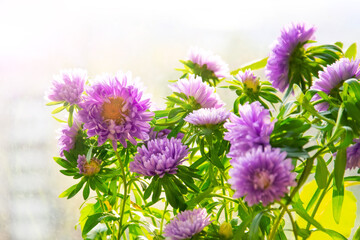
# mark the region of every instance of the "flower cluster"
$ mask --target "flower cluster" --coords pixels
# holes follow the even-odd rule
[[[136,150],[139,152],[134,156],[134,161],[130,163],[130,171],[139,173],[145,176],[153,176],[158,175],[161,179],[166,173],[171,174],[176,174],[177,166],[183,162],[185,157],[188,155],[188,150],[186,146],[182,144],[180,139],[170,138],[172,139],[162,138],[158,138],[153,140],[148,141],[146,146],[144,145]]]
[[[165,226],[164,232],[164,236],[169,238],[171,240],[177,240],[188,239],[196,234],[201,232],[205,227],[211,223],[210,218],[207,213],[205,209],[196,209],[192,210],[187,210],[178,214],[178,215]]]

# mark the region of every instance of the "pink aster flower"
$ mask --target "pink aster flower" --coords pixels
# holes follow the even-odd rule
[[[79,131],[81,128],[82,123],[76,114],[75,116],[74,114],[74,119],[72,127],[69,127],[67,123],[60,131],[60,135],[58,141],[58,143],[60,147],[60,156],[63,157],[64,157],[64,151],[68,151],[67,152],[74,148],[76,139],[76,135],[77,136]]]
[[[52,84],[53,84],[51,88],[47,94],[47,98],[52,101],[60,102],[63,101],[67,102],[71,105],[75,104],[79,104],[81,101],[81,96],[84,90],[84,85],[87,78],[87,71],[80,69],[75,69],[69,70],[62,71],[60,75],[56,75]]]
[[[87,94],[84,98],[84,102],[80,104],[82,110],[79,111],[79,114],[89,137],[97,135],[99,144],[102,145],[107,139],[111,140],[113,146],[116,150],[118,140],[124,147],[127,147],[126,139],[136,146],[137,143],[136,138],[147,141],[150,128],[149,122],[154,114],[148,111],[150,104],[150,99],[143,99],[143,94],[137,86],[131,82],[131,74],[118,73],[114,76],[104,75],[100,76],[94,84],[86,90]]]
[[[201,232],[205,227],[211,223],[210,218],[207,213],[205,209],[201,208],[200,209],[188,210],[184,211],[180,213],[166,225],[164,231],[164,235],[167,239],[172,240],[176,240],[189,239],[196,234]]]
[[[273,46],[267,62],[266,69],[266,75],[272,83],[274,87],[278,89],[283,93],[289,85],[289,72],[293,56],[298,54],[301,52],[301,48],[305,48],[305,43],[309,40],[313,40],[314,38],[315,28],[302,23],[297,24],[292,24],[282,30],[281,35],[277,40]]]
[[[224,139],[229,141],[231,145],[230,150],[228,156],[232,158],[243,154],[253,148],[256,148],[260,146],[264,147],[270,144],[270,136],[274,128],[275,121],[271,121],[269,110],[265,109],[259,102],[254,102],[250,104],[248,102],[242,106],[239,106],[239,111],[240,117],[236,116],[235,114],[231,114],[229,120],[223,126],[229,131],[225,133]]]
[[[286,152],[281,152],[280,149],[272,149],[269,145],[263,149],[263,147],[254,148],[242,155],[232,159],[231,164],[233,168],[229,171],[230,178],[228,182],[235,191],[234,198],[237,198],[245,196],[245,200],[250,206],[262,202],[263,206],[267,206],[268,204],[281,199],[289,190],[289,186],[296,186],[295,178],[296,174],[290,171],[294,168],[289,158],[286,158],[287,154]]]
[[[205,50],[197,47],[191,47],[188,53],[188,59],[200,67],[206,67],[206,69],[210,71],[218,78],[224,78],[229,76],[229,69],[228,64],[223,61],[220,56],[214,54],[210,51]],[[199,74],[195,72],[196,75],[202,75],[200,74]]]
[[[194,77],[194,75],[190,75],[188,79],[181,79],[177,82],[169,86],[174,92],[182,93],[186,95],[189,99],[187,99],[190,104],[196,109],[203,108],[219,108],[225,105],[223,101],[220,100],[219,95],[215,92],[215,88],[211,87],[202,81],[201,76]]]
[[[152,140],[148,141],[147,144],[142,146],[137,149],[138,153],[135,155],[134,160],[130,164],[130,172],[136,172],[145,176],[153,176],[158,175],[161,179],[166,173],[171,174],[176,174],[177,170],[177,166],[183,162],[185,157],[188,155],[188,151],[187,146],[182,144],[180,139],[170,138],[172,139],[164,138],[159,138]]]
[[[229,111],[223,108],[203,108],[194,111],[188,115],[184,118],[185,121],[190,123],[191,124],[199,126],[212,125],[216,125],[225,122],[228,117],[229,117],[230,113]]]
[[[333,95],[338,89],[342,84],[345,81],[352,78],[360,79],[360,69],[359,65],[360,63],[360,59],[350,60],[346,58],[343,58],[332,64],[327,66],[324,70],[319,72],[319,79],[315,80],[313,85],[311,89],[322,91],[329,95]],[[314,107],[319,111],[325,111],[329,108],[329,104],[325,102],[318,104]],[[317,94],[312,98],[313,102],[322,98]]]

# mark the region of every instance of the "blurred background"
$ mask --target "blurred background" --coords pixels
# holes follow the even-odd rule
[[[87,69],[90,77],[106,72],[114,73],[120,70],[133,72],[133,76],[139,76],[156,103],[160,108],[164,102],[163,98],[170,93],[167,81],[176,79],[181,75],[174,68],[182,68],[179,59],[185,59],[189,46],[198,46],[216,53],[229,63],[231,71],[248,62],[266,57],[270,46],[280,33],[281,28],[290,22],[303,21],[313,24],[317,27],[316,37],[319,43],[332,43],[342,41],[345,47],[360,40],[360,25],[359,1],[312,0],[292,1],[285,0],[219,1],[167,1],[163,0],[139,1],[103,0],[105,1],[73,0],[54,1],[46,0],[14,0],[10,1],[0,0],[0,111],[0,240],[45,239],[81,239],[80,229],[74,229],[79,217],[78,209],[82,201],[81,194],[70,200],[61,199],[57,196],[72,184],[72,180],[59,173],[58,168],[52,157],[58,154],[56,129],[61,127],[51,116],[52,107],[45,107],[44,92],[49,88],[54,74],[58,74],[60,70],[74,67]],[[219,90],[220,95],[227,102],[230,110],[233,96]],[[360,188],[354,185],[350,190],[359,193]]]

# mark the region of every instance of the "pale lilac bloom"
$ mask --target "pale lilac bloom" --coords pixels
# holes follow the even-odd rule
[[[189,75],[189,79],[180,79],[175,83],[169,86],[172,91],[185,94],[189,99],[189,103],[193,105],[195,109],[204,108],[220,108],[225,105],[223,101],[221,101],[219,95],[215,93],[215,89],[202,81],[201,76],[194,77],[194,75]]]
[[[271,50],[271,52],[267,61],[266,70],[266,74],[267,78],[271,81],[274,87],[278,89],[283,93],[289,85],[289,72],[290,62],[292,55],[298,46],[302,45],[309,40],[313,40],[314,36],[315,28],[312,26],[308,26],[303,23],[294,24],[294,23],[282,29],[281,35],[274,44]],[[306,47],[305,45],[301,47]]]
[[[147,144],[137,148],[137,154],[135,155],[134,160],[130,164],[130,171],[135,172],[141,174],[145,176],[153,176],[157,175],[161,178],[166,174],[176,174],[177,170],[177,166],[183,162],[185,157],[188,155],[188,151],[187,146],[182,144],[180,139],[170,138],[172,139],[164,138],[158,138],[153,140],[148,141]]]
[[[227,110],[223,108],[203,108],[196,110],[191,113],[184,118],[185,121],[191,124],[199,126],[212,125],[216,125],[224,122],[229,118],[230,112]]]
[[[347,79],[353,78],[360,79],[360,70],[359,66],[360,62],[360,59],[350,60],[346,58],[343,58],[328,66],[319,72],[319,79],[315,80],[313,85],[311,89],[325,92],[328,95],[333,93],[333,91],[337,91],[344,81],[349,80]],[[319,111],[325,111],[329,108],[329,104],[325,102],[318,104],[314,107]],[[322,98],[317,94],[312,98],[313,102]]]
[[[243,154],[252,148],[256,148],[259,146],[264,147],[270,144],[270,136],[274,128],[275,120],[271,121],[269,110],[265,109],[259,102],[253,102],[252,104],[246,103],[242,106],[239,106],[239,111],[240,117],[236,116],[235,114],[231,114],[228,121],[223,126],[229,131],[225,133],[224,139],[230,142],[231,146],[228,156],[232,158]]]
[[[116,76],[104,75],[100,76],[94,84],[86,90],[87,94],[84,98],[84,102],[80,104],[82,109],[78,112],[84,124],[84,129],[88,129],[87,134],[90,137],[98,135],[98,145],[102,145],[107,139],[111,140],[113,146],[116,150],[118,141],[126,148],[128,139],[133,145],[137,144],[136,138],[143,140],[147,140],[149,138],[148,134],[150,129],[150,122],[154,114],[148,111],[150,106],[150,99],[143,99],[143,93],[131,80],[131,74],[118,73]]]
[[[217,78],[224,78],[230,76],[229,72],[230,72],[228,64],[223,61],[220,56],[214,54],[210,51],[205,50],[197,47],[191,47],[188,53],[188,59],[192,62],[202,67],[205,65],[208,70],[212,71]]]
[[[47,98],[52,101],[58,102],[63,101],[67,102],[71,105],[80,103],[82,99],[81,96],[84,90],[85,81],[87,80],[87,71],[80,69],[75,69],[71,70],[66,70],[62,71],[60,75],[56,75],[52,84],[52,86],[47,94]]]
[[[296,186],[295,178],[296,174],[290,171],[295,167],[291,164],[291,159],[286,158],[287,154],[286,152],[281,152],[279,148],[272,149],[270,145],[264,148],[262,147],[254,148],[244,154],[244,155],[233,158],[230,162],[233,168],[229,170],[230,179],[227,181],[231,184],[231,188],[235,190],[234,198],[244,197],[249,206],[260,203],[260,201],[265,207],[276,200],[280,200],[289,190],[289,186]]]
[[[65,151],[69,152],[72,148],[73,149],[75,145],[76,137],[78,133],[81,128],[82,123],[78,117],[77,114],[74,114],[73,124],[70,128],[67,123],[60,131],[60,135],[58,139],[58,143],[60,147],[60,156],[64,158],[64,151]]]
[[[164,231],[164,236],[168,238],[165,238],[171,240],[176,240],[189,239],[196,234],[199,233],[207,226],[211,223],[210,218],[204,208],[199,208],[201,209],[187,210],[179,213],[165,226]]]

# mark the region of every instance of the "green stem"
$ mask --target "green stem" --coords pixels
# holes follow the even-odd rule
[[[104,211],[105,213],[105,208],[103,203],[101,199],[102,196],[98,190],[99,189],[96,189],[97,197],[101,207],[103,213]],[[113,233],[113,229],[109,226],[108,222],[105,222],[106,225],[108,229],[110,229]]]
[[[296,240],[298,240],[298,236],[295,222],[293,217],[291,213],[288,209],[286,205],[284,205],[280,202],[279,201],[280,206],[281,204],[282,206],[285,210],[289,217],[291,222],[294,235],[295,239]]]
[[[268,239],[271,240],[275,239],[275,235],[282,219],[286,211],[286,207],[284,207],[280,213],[280,214],[276,220],[271,231]]]
[[[127,182],[126,175],[125,171],[124,166],[118,152],[114,149],[122,172],[122,176],[121,176],[123,181],[124,187],[124,192],[122,202],[122,206],[120,210],[121,211],[120,215],[119,224],[119,228],[118,239],[120,239],[121,235],[121,231],[123,220],[123,218],[125,210],[127,198]]]
[[[163,227],[164,220],[166,212],[166,210],[168,206],[168,202],[166,200],[164,210],[162,216],[160,226],[160,235],[162,235]]]
[[[297,185],[293,190],[290,195],[289,200],[283,208],[280,214],[273,227],[269,236],[269,240],[273,240],[275,236],[275,234],[281,221],[281,220],[285,213],[288,205],[291,203],[292,199],[295,195],[298,192],[309,176],[311,172],[313,166],[314,160],[318,156],[327,148],[327,145],[320,149],[310,158],[306,161],[306,164],[302,173],[298,181]]]
[[[144,202],[144,205],[147,205],[147,201],[145,200],[141,191],[138,185],[135,182],[133,183],[137,191],[141,197]],[[152,222],[154,226],[157,226],[155,219],[153,216],[151,216]],[[153,214],[149,206],[147,209],[151,215]]]
[[[323,189],[322,193],[319,198],[317,202],[311,215],[311,219],[312,218],[314,219],[315,216],[317,211],[320,206],[321,203],[327,192],[329,186],[332,180],[333,176],[333,171],[329,177],[326,187]],[[306,230],[309,230],[311,225],[308,221],[307,227],[306,225]]]
[[[224,198],[225,212],[225,219],[227,223],[229,221],[228,217],[229,215],[227,207],[227,203],[226,198]],[[222,189],[223,195],[226,195],[225,187],[224,183],[224,179],[223,176],[220,176],[221,180],[221,183],[223,187]],[[221,169],[220,172],[222,172]]]

